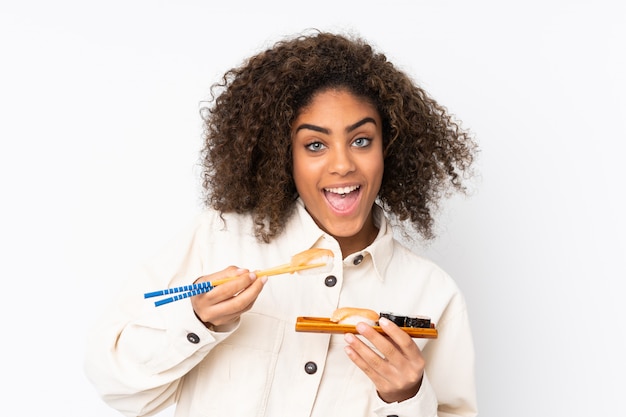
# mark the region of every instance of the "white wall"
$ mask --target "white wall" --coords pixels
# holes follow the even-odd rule
[[[200,209],[196,165],[201,133],[198,105],[219,75],[252,53],[284,36],[309,27],[357,31],[376,44],[472,130],[483,148],[478,164],[482,176],[471,199],[452,198],[439,217],[440,238],[425,250],[455,277],[467,296],[477,348],[479,401],[482,417],[614,415],[625,388],[624,288],[625,269],[624,168],[626,98],[625,7],[621,1],[553,1],[512,3],[477,1],[334,1],[298,2],[124,1],[90,2],[62,0],[56,1],[1,2],[0,11],[0,97],[1,275],[5,292],[1,303],[3,407],[25,415],[118,416],[100,401],[82,373],[84,331],[121,284],[124,273],[167,241]]]

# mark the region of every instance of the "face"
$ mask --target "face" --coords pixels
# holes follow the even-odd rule
[[[328,90],[316,94],[309,105],[303,109],[294,122],[292,130],[293,158],[293,174],[297,190],[307,210],[320,227],[338,240],[345,255],[362,249],[372,242],[377,232],[372,216],[372,208],[380,188],[383,174],[382,127],[381,117],[375,107],[368,101],[343,90]]]

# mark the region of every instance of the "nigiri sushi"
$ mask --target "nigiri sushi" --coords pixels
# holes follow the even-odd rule
[[[258,271],[255,272],[258,277],[263,276],[277,275],[287,273],[292,273],[296,272],[305,273],[310,270],[310,273],[320,273],[332,271],[333,266],[334,255],[331,250],[322,248],[312,248],[292,256],[290,263],[267,269]]]
[[[330,321],[340,324],[344,324],[355,325],[361,321],[373,326],[377,324],[379,317],[378,313],[370,309],[350,307],[343,307],[335,310],[330,318]]]
[[[292,258],[290,264],[295,267],[300,267],[318,265],[317,267],[311,268],[311,272],[318,273],[328,272],[332,270],[334,258],[334,254],[331,250],[322,248],[312,248],[296,254]],[[303,269],[302,272],[305,273],[310,269]]]

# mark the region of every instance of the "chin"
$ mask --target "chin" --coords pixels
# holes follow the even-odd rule
[[[359,224],[361,225],[350,227],[331,227],[325,229],[328,233],[334,237],[339,238],[348,238],[353,237],[359,234],[363,229],[363,224]]]

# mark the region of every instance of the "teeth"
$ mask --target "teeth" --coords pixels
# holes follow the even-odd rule
[[[349,193],[358,189],[360,187],[355,185],[355,186],[346,187],[330,188],[326,188],[325,191],[333,193],[338,194],[344,195]]]

